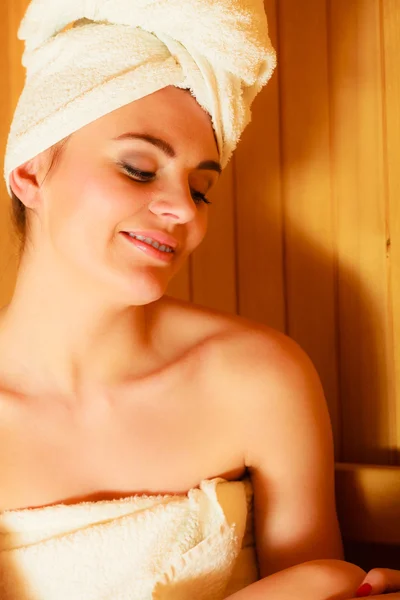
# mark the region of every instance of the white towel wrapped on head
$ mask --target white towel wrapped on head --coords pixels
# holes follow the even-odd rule
[[[218,143],[222,168],[226,167],[243,131],[251,120],[251,104],[272,75],[276,62],[276,56],[270,42],[263,0],[32,0],[20,27],[19,38],[25,41],[24,65],[27,69],[25,86],[15,112],[6,149],[4,172],[7,188],[10,195],[9,175],[11,171],[89,123],[129,103],[170,85],[190,90],[202,108],[210,114]]]

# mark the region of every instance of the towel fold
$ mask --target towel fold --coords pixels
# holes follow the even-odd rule
[[[248,480],[229,482],[221,478],[202,481],[199,489],[192,489],[185,495],[134,496],[120,500],[93,502],[0,512],[0,599],[5,600],[220,600],[257,579],[254,549],[249,541],[251,535],[250,508],[252,491]]]
[[[5,156],[4,175],[10,196],[9,176],[11,171],[84,126],[120,107],[170,85],[190,90],[202,108],[210,114],[218,143],[222,168],[226,166],[245,128],[251,120],[251,104],[272,75],[276,62],[276,57],[268,35],[268,25],[262,0],[32,0],[19,29],[19,38],[26,41],[23,63],[27,70],[25,86],[18,103],[11,127]]]

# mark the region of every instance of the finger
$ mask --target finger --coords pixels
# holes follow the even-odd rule
[[[381,568],[376,568],[369,571],[361,584],[370,584],[372,588],[371,594],[377,595],[386,592],[395,592],[400,591],[400,571],[391,569]]]

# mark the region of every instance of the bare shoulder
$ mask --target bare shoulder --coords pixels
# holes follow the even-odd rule
[[[236,438],[243,450],[247,466],[251,468],[265,468],[264,459],[273,449],[284,448],[290,455],[295,439],[301,445],[305,444],[314,451],[318,448],[326,458],[331,456],[332,440],[330,420],[322,384],[314,364],[306,352],[296,341],[276,329],[240,316],[228,314],[192,304],[173,301],[172,305],[177,314],[176,321],[191,339],[190,343],[194,346],[199,345],[203,347],[201,358],[207,374],[210,396],[219,401],[214,406],[236,423]]]
[[[274,360],[277,367],[282,366],[281,361],[309,361],[305,352],[294,340],[278,330],[244,317],[209,308],[187,301],[164,296],[162,308],[169,329],[178,327],[179,332],[194,344],[206,340],[210,340],[209,350],[217,353],[221,351],[221,359],[226,358],[229,351],[229,362],[237,356],[243,366],[256,369],[258,365],[262,365],[265,371],[265,359],[268,358],[271,367]]]
[[[224,373],[233,385],[242,382],[247,384],[249,378],[255,385],[259,377],[264,381],[269,377],[269,382],[282,380],[287,382],[288,370],[294,376],[305,370],[314,371],[312,363],[305,351],[291,338],[276,329],[243,317],[170,297],[165,297],[164,314],[169,337],[173,334],[179,338],[178,344],[190,347],[203,346],[205,354],[209,356],[215,374],[218,373],[221,382],[225,382]]]
[[[232,416],[237,415],[238,437],[242,436],[242,443],[248,467],[258,467],[264,462],[266,449],[277,448],[284,446],[291,447],[295,439],[309,442],[313,440],[320,450],[324,449],[326,457],[331,455],[332,441],[330,418],[321,380],[313,362],[305,350],[294,340],[278,330],[242,317],[228,316],[221,328],[221,333],[213,338],[207,350],[214,383],[221,397],[226,399],[225,406]]]
[[[162,317],[162,328],[174,334],[174,338],[181,335],[189,345],[195,345],[204,341],[214,339],[223,334],[240,327],[241,318],[219,310],[206,307],[186,300],[178,299],[168,296],[164,296],[161,303],[158,306],[158,312]]]
[[[302,436],[311,442],[310,432],[312,428],[315,441],[326,449],[325,457],[331,454],[332,437],[329,415],[321,380],[313,363],[306,351],[294,340],[280,331],[246,318],[200,307],[188,303],[182,313],[179,302],[179,312],[187,315],[179,322],[184,323],[186,318],[192,333],[198,337],[198,343],[204,343],[204,356],[213,389],[223,401],[220,407],[230,411],[231,418],[238,417],[238,427],[244,436],[243,446],[248,458],[248,466],[254,466],[260,463],[265,452],[266,436],[275,443],[275,448],[282,444],[292,444],[293,440]]]

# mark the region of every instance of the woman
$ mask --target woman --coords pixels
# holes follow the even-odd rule
[[[254,492],[255,533],[260,582],[251,582],[229,597],[235,600],[282,599],[290,598],[353,599],[366,574],[359,568],[344,561],[335,509],[332,434],[320,381],[308,357],[290,338],[265,326],[165,296],[167,285],[204,238],[212,212],[205,195],[216,185],[223,165],[220,139],[210,115],[186,89],[166,84],[155,91],[107,111],[47,147],[24,161],[16,159],[19,141],[9,142],[8,154],[15,157],[5,170],[22,248],[16,288],[10,303],[0,311],[1,511],[21,516],[24,508],[44,510],[61,503],[74,509],[86,502],[131,498],[133,494],[185,496],[204,482],[220,478],[233,484],[249,473]],[[37,575],[37,565],[26,580],[37,588],[35,598],[62,598],[62,582],[56,596]],[[192,598],[178,586],[156,588],[148,598]],[[196,589],[196,598],[223,598],[217,585],[206,591],[208,573]],[[133,571],[130,587],[106,597],[134,599],[140,573]],[[25,597],[8,586],[1,598]],[[4,561],[2,575],[6,577],[12,564]]]

